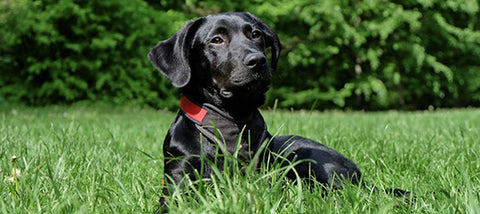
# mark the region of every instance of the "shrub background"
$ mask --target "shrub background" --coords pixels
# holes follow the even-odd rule
[[[147,60],[146,56],[151,46],[175,33],[187,20],[213,13],[231,11],[249,11],[266,21],[279,35],[284,47],[278,69],[274,74],[274,82],[267,98],[267,105],[272,105],[277,99],[279,107],[290,108],[329,109],[333,108],[374,110],[393,109],[424,109],[430,107],[451,107],[480,106],[480,17],[478,0],[407,0],[401,1],[367,0],[363,1],[349,0],[296,0],[195,1],[158,0],[78,1],[68,0],[56,1],[0,0],[0,81],[0,102],[19,102],[31,105],[66,104],[82,101],[102,101],[120,104],[149,105],[158,108],[176,108],[178,94]]]

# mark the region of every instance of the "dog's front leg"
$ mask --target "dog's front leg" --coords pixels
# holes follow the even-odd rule
[[[285,159],[286,160],[277,160],[277,162],[281,162],[283,167],[284,166],[300,161],[294,165],[295,173],[291,172],[286,175],[291,179],[295,179],[297,173],[300,178],[309,179],[313,179],[323,184],[330,185],[336,188],[341,188],[341,179],[346,179],[355,184],[359,182],[361,176],[361,172],[354,162],[344,156],[338,152],[318,142],[303,137],[295,136],[277,136],[279,137],[274,137],[268,147],[268,151],[276,154]]]

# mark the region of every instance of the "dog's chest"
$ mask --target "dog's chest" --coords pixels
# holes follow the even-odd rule
[[[258,110],[254,112],[246,119],[240,121],[230,117],[215,106],[208,104],[198,105],[192,102],[185,97],[182,97],[180,105],[181,111],[178,113],[191,122],[196,130],[200,133],[199,139],[190,139],[200,143],[203,147],[205,157],[217,155],[207,151],[217,151],[225,155],[231,155],[241,160],[246,163],[249,163],[256,153],[262,143],[266,141],[269,135],[267,131],[266,123]]]
[[[202,135],[208,139],[212,143],[219,147],[223,154],[236,155],[243,161],[247,161],[253,157],[262,143],[266,140],[267,135],[266,133],[267,129],[262,117],[258,117],[245,123],[231,121],[226,119],[213,117],[211,120],[206,120],[208,124],[198,125],[201,130]]]

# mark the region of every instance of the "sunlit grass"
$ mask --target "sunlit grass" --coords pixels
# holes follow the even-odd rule
[[[320,187],[310,189],[301,183],[289,181],[283,178],[284,170],[277,168],[249,171],[244,174],[234,171],[216,174],[208,181],[193,181],[186,192],[176,193],[168,199],[171,213],[389,213],[480,213],[480,207],[480,109],[464,109],[429,112],[387,112],[373,113],[351,112],[310,112],[262,111],[272,133],[301,135],[318,141],[338,151],[355,161],[364,174],[364,179],[371,185],[365,187],[348,185],[342,190],[324,194]],[[49,213],[154,213],[162,188],[162,141],[175,115],[169,112],[131,107],[94,106],[84,106],[32,108],[15,106],[0,106],[0,213]],[[417,199],[413,206],[403,204],[401,199],[389,196],[381,191],[373,191],[372,185],[381,188],[401,188],[416,192]],[[17,180],[13,179],[12,169],[18,169],[20,173]],[[17,156],[13,163],[12,156]]]

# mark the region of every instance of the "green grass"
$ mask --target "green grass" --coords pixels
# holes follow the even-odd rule
[[[350,112],[282,112],[264,111],[264,116],[272,133],[300,135],[314,139],[338,151],[355,161],[361,169],[367,182],[380,188],[401,188],[416,192],[417,200],[413,206],[402,204],[402,199],[389,196],[381,191],[373,192],[370,186],[364,187],[348,185],[342,190],[330,192],[323,198],[321,188],[310,190],[300,183],[283,180],[283,171],[277,168],[257,172],[216,174],[209,182],[193,182],[190,186],[196,186],[180,194],[174,194],[170,199],[171,213],[422,213],[480,213],[480,109],[462,109],[430,112],[386,112],[372,113]],[[130,107],[97,106],[83,106],[32,108],[15,106],[0,106],[0,213],[154,213],[162,188],[162,141],[175,115],[168,112]],[[18,180],[11,182],[13,167],[22,171]],[[18,159],[14,162],[9,161],[14,154]]]

